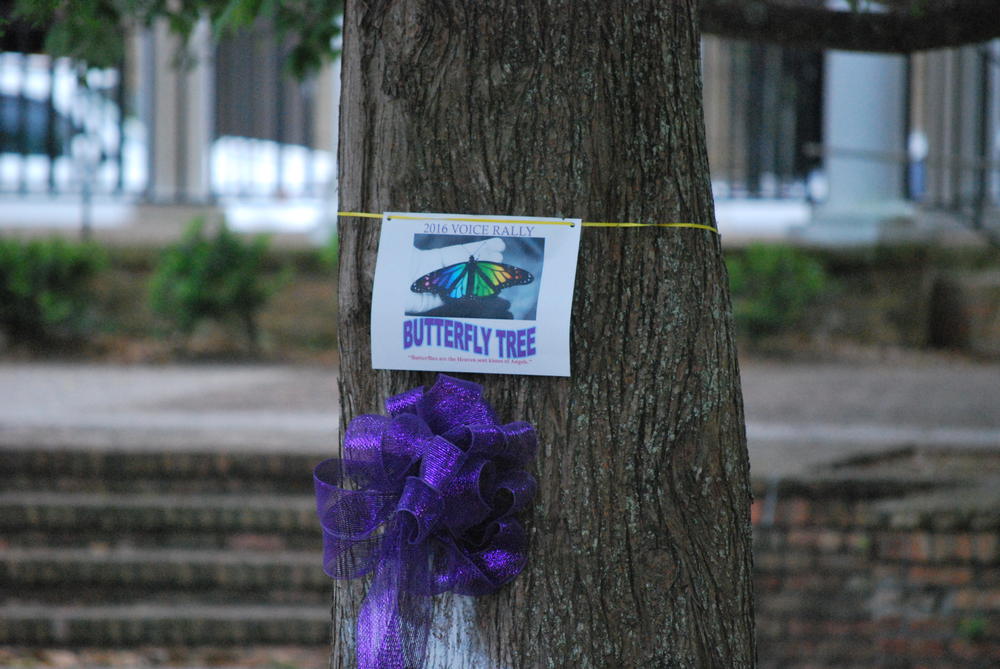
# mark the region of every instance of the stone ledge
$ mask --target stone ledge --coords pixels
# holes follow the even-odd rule
[[[191,493],[249,492],[307,494],[312,491],[312,470],[322,457],[312,454],[252,452],[186,451],[169,450],[158,452],[94,449],[54,449],[21,447],[0,449],[0,480],[7,491],[49,489],[64,492],[165,492],[169,491]]]
[[[96,495],[65,493],[1,493],[0,498],[0,530],[4,533],[15,531],[75,532],[104,531],[111,541],[130,531],[167,531],[231,533],[309,533],[319,537],[320,529],[315,513],[315,502],[311,496],[169,495]]]
[[[330,633],[330,612],[327,606],[270,607],[266,606],[163,606],[151,604],[136,604],[127,606],[55,607],[40,605],[14,605],[0,606],[0,645],[132,646],[142,644],[223,645],[264,644],[319,644],[328,641]]]
[[[313,552],[217,550],[133,549],[102,551],[82,549],[16,549],[0,550],[0,587],[10,598],[22,593],[35,600],[76,602],[100,589],[112,595],[124,589],[131,593],[168,592],[210,592],[219,597],[226,595],[259,599],[274,591],[284,598],[293,593],[326,593],[330,580],[321,569],[322,556],[318,541]]]

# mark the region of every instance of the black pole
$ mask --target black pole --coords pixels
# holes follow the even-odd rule
[[[56,66],[54,58],[50,56],[48,69],[49,89],[46,104],[46,131],[45,150],[47,157],[47,187],[50,194],[56,192],[55,168],[58,157],[65,152],[66,147],[57,144],[57,128],[58,118],[55,106]]]
[[[116,190],[119,195],[124,191],[124,157],[126,106],[126,91],[125,87],[126,77],[126,55],[127,49],[124,49],[118,68],[119,72],[116,93],[116,100],[118,111],[118,139],[116,161],[117,159],[117,177]]]
[[[987,197],[989,150],[990,142],[989,138],[990,98],[991,93],[990,80],[990,57],[988,45],[983,45],[978,52],[980,56],[979,69],[980,78],[979,85],[979,113],[977,139],[978,145],[977,186],[974,206],[973,221],[973,227],[978,230],[984,229],[985,206]]]
[[[18,129],[20,161],[19,163],[18,190],[22,195],[28,192],[28,160],[31,149],[30,143],[29,100],[27,96],[28,80],[30,72],[26,47],[21,54],[21,79],[18,94]]]
[[[901,166],[902,170],[903,190],[906,199],[914,200],[914,185],[911,177],[912,159],[909,149],[909,143],[913,130],[913,55],[908,53],[905,57],[904,72],[905,87],[904,92],[903,130],[902,143],[905,157]]]

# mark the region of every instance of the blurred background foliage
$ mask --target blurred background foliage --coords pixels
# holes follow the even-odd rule
[[[267,18],[279,39],[289,38],[292,45],[286,63],[288,70],[299,78],[317,70],[323,62],[337,54],[335,40],[341,33],[342,0],[298,0],[292,2],[277,0],[16,0],[12,17],[46,32],[45,51],[54,56],[66,56],[94,67],[112,67],[120,63],[125,51],[126,27],[149,26],[157,18],[166,18],[172,31],[184,38],[189,37],[203,18],[208,19],[216,36],[230,34],[251,25],[260,18]]]
[[[238,324],[250,345],[255,348],[259,343],[258,315],[267,302],[288,279],[288,271],[281,272],[277,278],[266,279],[263,269],[270,242],[269,236],[259,235],[247,239],[234,233],[222,221],[210,231],[205,219],[200,217],[193,220],[180,241],[164,248],[150,282],[150,297],[153,310],[169,321],[178,332],[188,338],[200,322],[209,319],[222,323],[233,322]]]
[[[0,329],[14,342],[45,342],[58,338],[73,337],[84,333],[92,304],[91,284],[94,278],[106,265],[106,257],[102,248],[90,243],[74,243],[58,239],[25,241],[0,238]]]
[[[832,283],[822,264],[807,252],[788,245],[753,243],[741,252],[729,256],[727,260],[732,295],[734,316],[739,332],[752,338],[773,334],[799,326],[810,307],[831,291]]]

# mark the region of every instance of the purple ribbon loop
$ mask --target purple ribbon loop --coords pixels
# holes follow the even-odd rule
[[[430,596],[448,591],[475,596],[492,593],[522,572],[527,559],[527,535],[513,515],[524,509],[536,493],[536,481],[523,467],[533,458],[538,444],[533,426],[522,422],[500,425],[493,409],[483,398],[480,385],[440,374],[432,388],[417,388],[387,399],[385,405],[390,417],[366,414],[353,419],[345,432],[344,457],[320,462],[314,473],[318,513],[324,534],[324,569],[331,578],[346,579],[375,574],[356,621],[358,669],[414,669],[422,666],[433,611]]]

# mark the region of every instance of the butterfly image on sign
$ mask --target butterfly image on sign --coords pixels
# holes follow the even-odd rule
[[[530,284],[535,277],[529,272],[521,268],[506,264],[488,261],[481,261],[470,255],[468,261],[454,264],[426,274],[415,281],[410,288],[414,293],[434,293],[447,300],[483,298],[496,295],[506,287]]]
[[[538,295],[543,272],[545,240],[541,238],[521,238],[428,234],[417,234],[413,238],[410,272],[406,276],[408,291],[406,314],[410,315],[529,320],[536,319]]]

